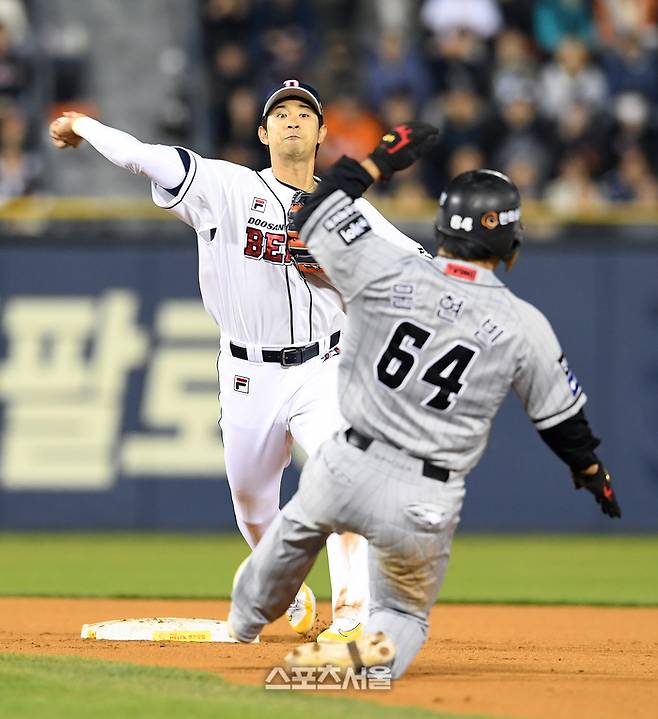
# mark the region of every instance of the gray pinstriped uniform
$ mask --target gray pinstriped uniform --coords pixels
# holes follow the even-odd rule
[[[475,466],[485,448],[491,422],[511,386],[515,389],[537,429],[546,429],[577,413],[587,399],[568,369],[553,330],[541,312],[506,288],[493,272],[469,263],[442,258],[428,259],[403,254],[371,233],[347,244],[338,231],[327,231],[334,223],[331,215],[341,217],[344,205],[351,209],[348,198],[338,199],[335,192],[332,198],[337,207],[323,220],[315,213],[304,229],[306,242],[347,301],[349,311],[339,378],[340,408],[348,423],[367,436],[380,439],[447,468],[465,473]],[[432,398],[441,387],[424,378],[428,368],[457,345],[463,346],[462,363],[466,364],[459,378],[460,392],[434,404],[448,404],[446,409],[432,409]],[[391,388],[378,379],[377,371],[392,375],[399,360],[393,355],[386,367],[382,367],[382,356],[397,328],[402,327],[402,347],[415,362],[399,387]],[[420,348],[423,332],[414,337],[405,333],[404,324],[412,323],[429,335]],[[456,367],[448,365],[438,373],[449,374]]]
[[[371,588],[370,631],[383,630],[393,638],[398,646],[393,675],[401,675],[425,641],[428,614],[442,583],[464,495],[464,476],[476,465],[486,446],[492,419],[512,386],[537,429],[547,429],[578,413],[587,399],[567,364],[551,326],[539,310],[513,295],[490,270],[459,260],[411,256],[377,237],[346,195],[339,190],[324,200],[306,222],[301,236],[346,300],[348,321],[339,373],[339,397],[342,414],[354,429],[375,441],[364,451],[347,442],[342,433],[327,441],[305,466],[299,490],[256,549],[234,593],[231,619],[239,637],[249,639],[284,610],[330,531],[356,531],[369,539]],[[450,470],[450,479],[444,483],[423,475],[423,460]]]

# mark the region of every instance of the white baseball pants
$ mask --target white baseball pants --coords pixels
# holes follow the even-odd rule
[[[220,427],[222,432],[227,476],[230,487],[237,524],[252,550],[279,513],[279,498],[282,473],[291,460],[292,443],[294,439],[310,457],[323,441],[344,425],[338,406],[337,388],[338,352],[331,350],[301,365],[285,368],[276,363],[253,362],[232,357],[228,340],[222,337],[222,349],[218,361],[221,412]],[[365,538],[349,534],[330,536],[327,541],[334,618],[346,616],[362,622],[367,618],[369,589],[367,566],[367,543]]]

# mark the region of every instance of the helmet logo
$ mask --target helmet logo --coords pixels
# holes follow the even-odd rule
[[[500,213],[500,224],[503,225],[511,224],[511,223],[519,221],[521,216],[521,212],[520,208],[515,208]]]
[[[490,211],[483,214],[480,221],[482,226],[490,230],[495,229],[499,224],[499,217],[497,211]]]
[[[495,211],[489,211],[482,215],[481,220],[480,218],[481,225],[487,229],[492,230],[500,225],[504,226],[510,224],[519,220],[521,215],[520,208],[515,208],[509,210],[503,211],[499,213]]]
[[[455,214],[451,216],[450,221],[450,227],[454,230],[462,230],[468,232],[472,231],[473,227],[473,218],[469,217],[464,217]]]

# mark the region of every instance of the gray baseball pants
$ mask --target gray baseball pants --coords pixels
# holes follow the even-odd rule
[[[348,531],[363,535],[368,540],[371,601],[367,632],[382,631],[394,640],[397,650],[391,673],[395,679],[403,674],[426,640],[429,614],[443,582],[465,492],[463,476],[452,476],[444,483],[422,475],[422,462],[388,445],[375,441],[364,451],[348,443],[343,433],[337,433],[323,444],[317,453],[306,462],[297,492],[268,529],[245,565],[234,588],[229,618],[238,639],[251,642],[261,631],[263,626],[282,615],[294,597],[330,533]]]

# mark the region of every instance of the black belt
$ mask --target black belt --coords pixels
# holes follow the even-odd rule
[[[433,464],[426,460],[420,460],[424,463],[422,473],[425,477],[443,482],[449,481],[449,470]],[[365,451],[369,448],[373,441],[372,439],[361,434],[352,428],[348,428],[344,434],[348,442],[359,449]]]
[[[301,347],[288,347],[278,350],[262,350],[262,358],[263,362],[275,362],[280,364],[285,367],[300,365],[313,358],[319,355],[320,347],[318,341]],[[248,359],[247,348],[235,344],[231,341],[229,344],[232,356],[244,360]],[[340,339],[340,331],[336,331],[330,337],[328,350],[334,348],[338,343]]]

